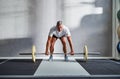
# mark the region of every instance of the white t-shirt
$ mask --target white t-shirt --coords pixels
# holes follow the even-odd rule
[[[51,28],[49,34],[50,38],[51,37],[54,35],[59,38],[63,36],[71,36],[71,34],[68,28],[69,27],[63,26],[62,32],[61,30],[60,33],[57,29],[57,26],[55,26]]]

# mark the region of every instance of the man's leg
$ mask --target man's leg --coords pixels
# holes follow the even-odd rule
[[[68,59],[67,54],[67,50],[66,41],[66,37],[63,37],[59,39],[61,40],[63,47],[63,51],[65,55],[65,59],[67,62]]]
[[[49,60],[52,60],[53,58],[52,53],[53,55],[54,49],[54,45],[57,39],[58,38],[52,37],[51,41],[50,50],[50,56]]]

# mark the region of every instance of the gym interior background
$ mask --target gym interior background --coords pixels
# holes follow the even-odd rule
[[[119,41],[117,33],[117,29],[119,26],[119,22],[117,17],[117,13],[120,9],[120,0],[0,0],[0,78],[5,79],[9,79],[9,77],[13,77],[17,79],[20,79],[24,77],[28,79],[32,79],[37,76],[38,77],[45,75],[50,76],[51,74],[55,76],[57,75],[61,75],[62,74],[63,76],[67,75],[69,79],[73,79],[71,78],[78,79],[80,78],[85,79],[99,79],[105,77],[104,79],[114,79],[112,78],[119,79],[120,77],[120,59],[120,54],[117,50],[117,45]],[[64,24],[65,25],[70,29],[72,36],[74,48],[74,52],[77,53],[83,52],[83,48],[86,44],[88,48],[88,52],[99,53],[101,54],[96,56],[95,55],[91,56],[88,57],[88,61],[87,62],[81,61],[83,60],[76,59],[73,61],[69,62],[65,62],[61,60],[59,61],[55,61],[51,62],[43,60],[39,57],[45,57],[40,55],[37,56],[37,60],[34,64],[32,61],[32,57],[29,55],[20,55],[20,53],[32,53],[32,45],[35,45],[37,51],[35,52],[40,53],[44,53],[49,30],[52,26],[56,25],[57,20],[62,20]],[[55,45],[55,53],[63,53],[62,49],[62,45],[59,41],[61,40],[58,40]],[[68,45],[68,52],[70,50]],[[82,55],[78,57],[81,59]],[[73,76],[74,74],[75,78],[70,76]],[[63,79],[65,78],[63,77],[59,77]],[[43,77],[44,79],[46,78],[47,79],[47,77]],[[116,60],[111,60],[113,59],[118,59]],[[59,79],[54,77],[53,77],[55,79]],[[76,77],[76,73],[78,77]]]
[[[75,54],[76,53],[83,52],[83,46],[86,45],[88,46],[89,52],[99,52],[101,53],[101,57],[110,57],[119,58],[119,55],[116,49],[116,46],[118,42],[118,38],[115,30],[118,26],[118,22],[117,19],[116,14],[119,9],[119,0],[69,0],[0,0],[0,57],[20,57],[19,53],[27,53],[31,52],[31,48],[33,44],[35,45],[38,53],[45,52],[45,47],[49,30],[50,28],[56,24],[57,20],[62,20],[65,25],[70,28],[70,29],[72,36],[74,47]],[[63,52],[62,47],[60,42],[57,42],[55,46],[55,52]],[[69,46],[68,49],[69,51]]]

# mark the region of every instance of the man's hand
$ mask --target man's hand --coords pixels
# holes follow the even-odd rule
[[[70,55],[74,55],[74,52],[72,51],[71,50]]]
[[[45,55],[49,55],[49,52],[45,52]]]

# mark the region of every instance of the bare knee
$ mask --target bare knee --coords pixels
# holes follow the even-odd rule
[[[55,44],[51,43],[50,50],[54,50],[54,45]]]
[[[66,42],[61,43],[63,44],[63,48],[66,48]]]
[[[64,54],[65,53],[67,53],[66,41],[65,38],[62,38],[61,40],[63,47]]]
[[[50,52],[53,53],[54,49],[54,45],[57,39],[53,37],[52,38],[50,48]]]
[[[63,47],[66,47],[66,40],[65,39],[61,39],[61,41],[63,45]]]

